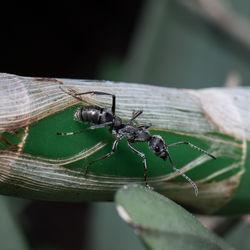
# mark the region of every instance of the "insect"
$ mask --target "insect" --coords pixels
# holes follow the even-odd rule
[[[134,112],[131,119],[127,123],[123,123],[121,118],[115,114],[116,106],[116,96],[109,93],[97,91],[90,91],[82,93],[79,93],[72,89],[67,91],[60,87],[61,90],[79,100],[82,101],[81,96],[89,94],[100,95],[107,95],[112,97],[112,105],[111,109],[104,108],[97,106],[87,106],[79,108],[74,115],[75,119],[84,122],[94,124],[86,129],[74,132],[56,133],[59,135],[73,135],[91,129],[97,129],[109,126],[109,132],[117,136],[113,143],[111,152],[101,157],[90,162],[85,168],[84,174],[87,175],[88,167],[95,162],[108,158],[115,153],[120,140],[126,138],[128,146],[130,149],[142,158],[144,173],[144,179],[146,186],[150,187],[147,183],[147,165],[145,155],[132,146],[133,143],[142,142],[147,142],[149,147],[154,154],[164,160],[168,159],[170,164],[174,171],[178,172],[182,176],[193,186],[196,197],[198,194],[198,189],[195,183],[179,169],[176,168],[169,153],[168,148],[182,144],[187,145],[203,153],[214,159],[217,159],[215,157],[204,150],[186,141],[174,143],[167,145],[164,140],[160,135],[151,135],[148,128],[152,126],[150,123],[134,125],[133,122],[144,112],[141,110]]]

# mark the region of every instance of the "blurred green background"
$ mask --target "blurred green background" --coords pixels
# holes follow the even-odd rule
[[[143,83],[178,88],[202,88],[229,85],[249,85],[250,75],[250,45],[248,39],[250,25],[238,25],[246,22],[245,18],[250,18],[250,2],[246,0],[232,1],[196,0],[183,1],[167,0],[148,0],[120,2],[113,1],[84,1],[78,4],[71,3],[56,5],[43,3],[39,4],[25,4],[21,2],[13,6],[7,3],[2,7],[7,10],[1,17],[1,54],[0,71],[28,76],[98,79]],[[103,249],[144,249],[132,231],[118,216],[112,203],[72,204],[26,200],[0,196],[0,249],[49,249],[53,250],[82,249],[98,250]],[[248,220],[242,217],[232,218],[228,218],[223,223],[217,222],[221,227],[227,222],[229,226],[220,233],[227,241],[238,249],[250,249],[250,243],[247,236],[249,229]],[[231,32],[232,27],[237,30],[236,34]],[[241,33],[246,35],[241,37]]]

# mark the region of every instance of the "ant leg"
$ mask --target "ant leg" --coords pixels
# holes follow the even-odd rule
[[[150,186],[147,184],[147,167],[145,155],[136,149],[131,145],[129,141],[127,141],[128,145],[132,151],[139,155],[139,156],[143,158],[144,175],[144,180],[146,184],[147,188],[148,187]]]
[[[203,153],[208,155],[209,156],[214,159],[215,159],[217,158],[206,151],[188,142],[176,142],[178,143],[174,143],[166,146],[169,147],[170,147],[183,144],[189,145],[191,147]]]
[[[68,91],[64,90],[60,85],[59,87],[60,89],[67,94],[68,94],[77,99],[77,100],[84,101],[79,97],[78,96],[89,94],[102,95],[107,95],[112,96],[112,106],[111,110],[113,115],[115,115],[116,101],[116,96],[112,94],[104,92],[96,91],[91,91],[80,93],[76,92],[74,89],[70,89],[70,91]]]
[[[133,115],[131,119],[129,120],[127,124],[129,124],[129,125],[139,116],[143,113],[143,110],[138,110],[140,111],[136,111]]]
[[[116,96],[112,94],[104,92],[96,91],[87,91],[89,92],[80,93],[76,93],[76,97],[77,96],[88,94],[103,95],[107,95],[112,96],[112,106],[111,110],[113,115],[115,115],[116,101]]]
[[[38,81],[53,82],[57,83],[61,85],[63,85],[63,82],[60,80],[53,78],[34,78],[31,80]]]
[[[195,194],[197,197],[198,193],[198,189],[196,184],[186,175],[179,169],[178,169],[175,167],[173,162],[168,151],[166,151],[170,164],[173,169],[174,170],[184,177],[193,187],[195,191]]]
[[[136,125],[136,128],[146,128],[147,129],[153,125],[150,123],[146,123],[148,124],[142,124]]]
[[[112,146],[112,148],[111,152],[95,160],[94,160],[88,164],[85,168],[84,173],[84,175],[86,175],[88,171],[88,167],[93,164],[93,163],[98,161],[101,160],[102,160],[109,157],[115,153],[117,148],[118,143],[120,139],[121,138],[119,138],[115,140]]]
[[[78,131],[72,132],[58,132],[55,134],[60,135],[72,135],[81,133],[87,130],[91,130],[101,128],[112,125],[112,122],[106,122],[106,123],[95,125],[89,127]]]
[[[76,90],[70,88],[69,91],[67,91],[60,86],[58,87],[65,93],[69,95],[82,102],[83,100],[79,97],[76,96],[77,94]]]

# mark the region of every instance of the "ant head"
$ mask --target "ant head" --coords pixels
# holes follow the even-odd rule
[[[153,153],[158,156],[164,160],[168,159],[167,158],[167,154],[166,147],[164,140],[161,136],[157,135],[153,135],[149,141],[148,144]]]

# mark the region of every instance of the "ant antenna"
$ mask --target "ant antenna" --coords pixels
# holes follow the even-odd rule
[[[179,169],[178,169],[175,167],[173,162],[168,151],[166,151],[171,167],[177,172],[181,175],[193,186],[195,193],[196,196],[198,196],[198,188],[196,184],[186,175]]]
[[[216,159],[216,157],[204,150],[194,145],[189,142],[183,141],[185,142],[179,142],[167,145],[167,148],[170,147],[183,144],[186,145],[187,145],[205,154],[214,159]]]

